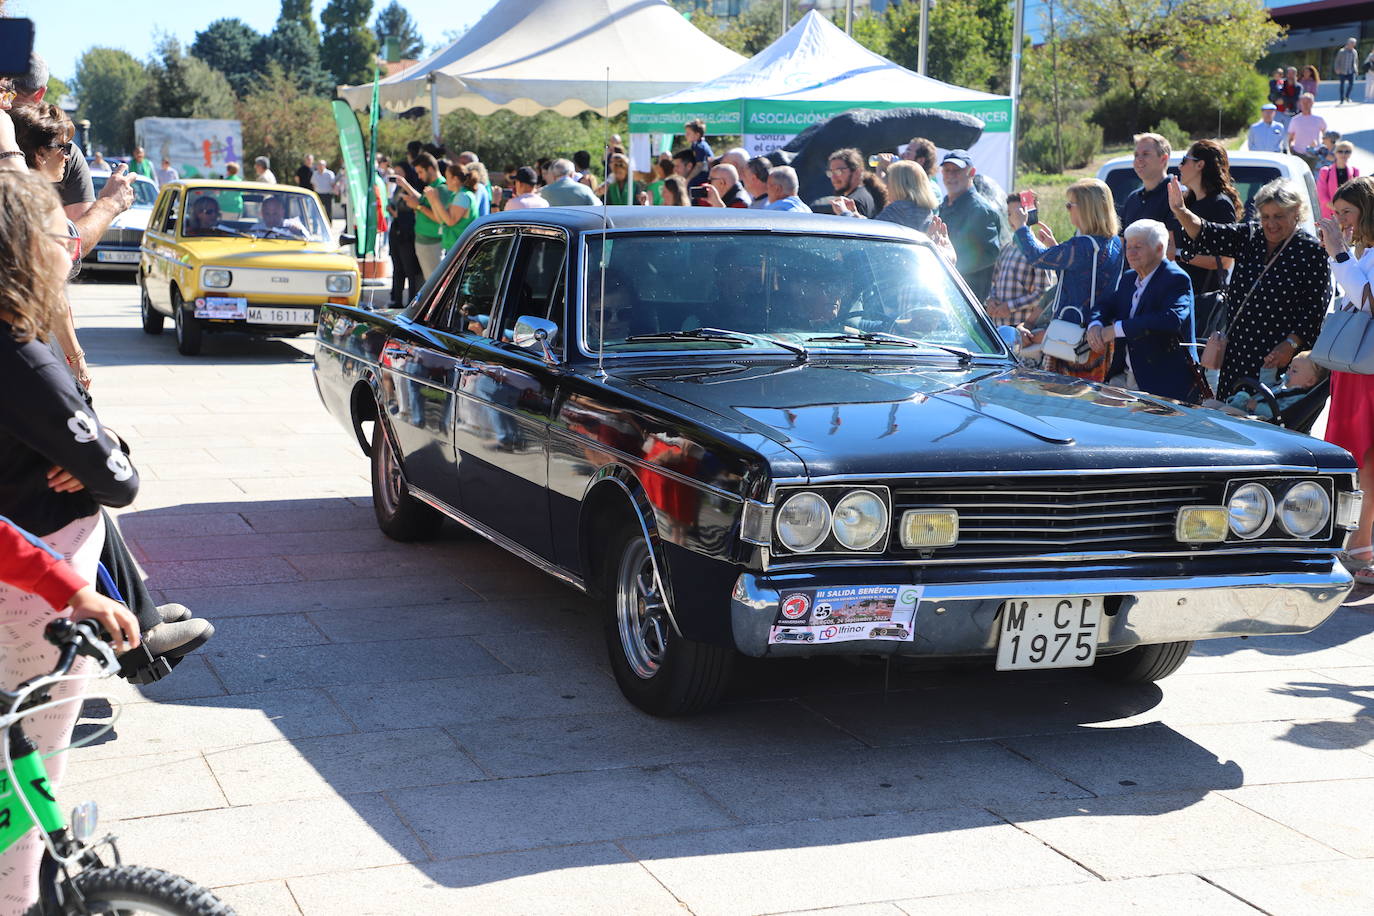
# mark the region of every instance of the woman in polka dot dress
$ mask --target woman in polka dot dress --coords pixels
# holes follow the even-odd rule
[[[1203,221],[1185,207],[1178,178],[1170,180],[1169,203],[1186,236],[1178,256],[1189,259],[1201,255],[1235,258],[1227,296],[1227,340],[1216,396],[1229,397],[1237,380],[1256,377],[1272,387],[1293,357],[1315,341],[1332,294],[1331,274],[1325,251],[1317,240],[1297,227],[1311,215],[1305,192],[1283,178],[1270,182],[1256,193],[1254,203],[1259,222],[1220,224]]]

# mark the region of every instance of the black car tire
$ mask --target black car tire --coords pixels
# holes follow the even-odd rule
[[[171,291],[171,305],[173,310],[177,349],[182,355],[195,356],[201,352],[204,331],[200,320],[187,313],[181,294],[174,286]]]
[[[380,419],[375,425],[371,454],[371,476],[374,511],[379,529],[391,539],[403,542],[430,540],[437,536],[443,521],[443,516],[431,506],[418,500],[409,493],[400,462],[390,437]]]
[[[158,335],[163,332],[165,317],[153,307],[145,285],[140,281],[140,310],[143,333],[151,335]]]
[[[625,697],[642,710],[655,716],[668,717],[695,713],[715,705],[727,690],[735,654],[733,649],[688,640],[674,633],[666,608],[659,597],[648,546],[639,527],[628,522],[615,531],[603,556],[601,592],[605,618],[604,630],[613,674]]]
[[[1155,682],[1177,671],[1186,660],[1193,646],[1194,640],[1139,646],[1122,653],[1098,659],[1092,667],[1093,673],[1104,680],[1125,684],[1139,684]]]

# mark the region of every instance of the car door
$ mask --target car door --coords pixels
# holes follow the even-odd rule
[[[396,442],[409,483],[456,510],[464,511],[453,429],[461,422],[463,407],[457,397],[467,371],[462,359],[471,343],[479,335],[470,328],[476,320],[471,291],[491,288],[490,301],[494,301],[503,281],[508,253],[513,246],[514,230],[508,229],[479,236],[463,253],[443,264],[444,276],[430,293],[430,300],[411,321],[398,321],[398,331],[387,342],[382,353],[382,407]]]
[[[463,421],[455,427],[455,447],[459,455],[464,511],[474,519],[541,556],[551,558],[554,550],[549,521],[548,480],[548,443],[550,415],[561,377],[562,327],[548,341],[548,353],[537,341],[521,347],[513,341],[517,319],[528,317],[557,323],[563,319],[568,245],[562,230],[527,228],[521,231],[506,289],[483,334],[473,342],[466,355],[461,388]]]
[[[145,277],[146,289],[156,310],[171,315],[170,286],[176,257],[175,238],[177,209],[180,201],[180,188],[174,188],[166,194],[150,225],[157,230],[154,234],[144,233],[150,255],[148,271]]]

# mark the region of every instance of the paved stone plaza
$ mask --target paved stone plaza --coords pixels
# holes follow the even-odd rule
[[[1308,637],[1216,641],[1200,647],[1179,673],[1155,687],[1111,690],[1078,671],[1018,676],[981,672],[922,672],[835,661],[749,664],[723,710],[684,721],[653,720],[623,701],[609,673],[595,612],[579,594],[453,526],[435,544],[401,545],[382,537],[372,519],[367,461],[319,404],[311,377],[310,342],[208,337],[203,357],[179,357],[170,334],[151,338],[138,331],[137,287],[123,281],[75,286],[74,301],[101,418],[127,438],[144,482],[140,499],[118,518],[159,599],[181,601],[215,622],[219,635],[164,682],[140,691],[118,681],[97,685],[115,701],[115,731],[74,753],[62,800],[97,799],[128,860],[169,869],[216,888],[242,914],[332,916],[425,914],[754,914],[822,911],[838,915],[1076,912],[1370,914],[1374,904],[1374,604],[1353,603]],[[80,733],[109,720],[111,704],[89,700]]]

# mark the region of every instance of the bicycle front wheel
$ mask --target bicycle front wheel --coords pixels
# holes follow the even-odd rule
[[[211,891],[184,878],[155,868],[127,865],[115,867],[97,867],[80,872],[70,881],[80,892],[90,913],[124,916],[235,916],[233,909],[219,900]],[[31,908],[26,916],[64,916],[74,910],[49,902],[40,902]]]

